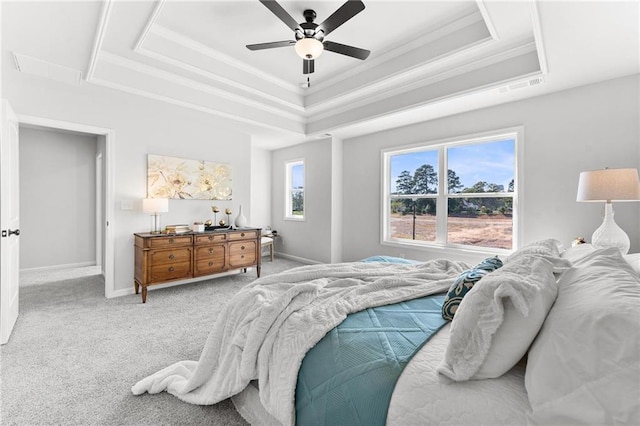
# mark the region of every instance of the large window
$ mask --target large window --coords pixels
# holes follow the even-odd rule
[[[286,186],[285,191],[286,195],[285,202],[285,219],[304,220],[304,183],[305,179],[304,166],[304,160],[297,160],[293,161],[285,162],[286,178]]]
[[[507,132],[463,138],[402,149],[383,151],[383,199],[383,243],[423,246],[481,249],[497,249],[512,250],[517,244],[517,209],[518,189],[517,162],[518,142],[521,137],[521,130],[515,129]]]

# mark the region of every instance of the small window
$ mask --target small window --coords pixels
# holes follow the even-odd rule
[[[462,138],[403,149],[383,151],[383,211],[382,242],[391,245],[431,246],[457,248],[512,250],[517,246],[517,214],[518,186],[517,147],[522,138],[520,129],[509,132]]]
[[[304,160],[296,160],[285,163],[286,173],[286,178],[285,219],[300,220],[304,220],[304,182],[305,178],[304,167]]]

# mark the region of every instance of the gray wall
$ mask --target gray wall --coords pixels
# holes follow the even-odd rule
[[[207,114],[94,85],[64,86],[54,81],[18,72],[13,65],[3,62],[2,78],[5,97],[19,116],[39,117],[113,130],[109,149],[114,154],[110,165],[112,169],[113,204],[106,206],[107,211],[111,211],[110,232],[113,236],[114,288],[113,297],[133,293],[134,252],[134,232],[146,232],[151,228],[149,215],[141,212],[141,200],[147,196],[147,154],[172,156],[231,164],[233,171],[233,201],[215,202],[223,211],[228,207],[234,211],[232,219],[237,215],[238,205],[242,204],[244,215],[251,219],[251,139],[249,135],[229,129],[225,121]],[[168,213],[162,214],[162,224],[177,223],[191,223],[213,218],[210,200],[170,200]],[[132,203],[133,209],[126,208]]]
[[[276,248],[278,252],[294,257],[320,262],[332,262],[332,256],[332,199],[333,195],[332,176],[332,139],[324,139],[273,151],[272,157],[272,215],[273,228],[277,230],[282,237],[276,240]],[[305,162],[305,221],[285,220],[285,162],[303,158]]]
[[[279,249],[282,253],[324,262],[340,257],[346,262],[378,254],[424,259],[439,257],[454,257],[471,262],[483,255],[460,252],[452,253],[436,250],[399,248],[380,244],[381,198],[381,149],[524,125],[524,186],[522,199],[524,203],[522,244],[544,238],[557,238],[566,246],[578,235],[588,239],[602,221],[603,204],[595,203],[576,203],[578,175],[582,171],[603,168],[640,167],[639,92],[639,75],[609,81],[412,125],[343,141],[341,156],[331,151],[340,147],[329,139],[279,150],[273,152],[273,219],[283,231],[283,244]],[[304,157],[307,162],[307,183],[308,213],[305,223],[292,223],[280,220],[283,216],[284,160]],[[628,234],[631,240],[631,252],[640,252],[640,203],[614,203],[615,220]],[[341,185],[342,205],[331,211],[327,211],[329,198],[336,193],[335,184]],[[339,222],[342,252],[336,255],[335,241],[328,238]],[[338,183],[331,167],[343,167]]]
[[[604,168],[640,168],[639,93],[639,77],[636,75],[444,118],[344,141],[344,183],[343,250],[345,260],[354,260],[375,254],[398,255],[401,250],[408,257],[423,259],[441,256],[438,251],[418,251],[380,245],[380,163],[381,149],[520,125],[524,125],[524,186],[523,243],[545,238],[557,238],[566,246],[577,236],[583,236],[588,240],[602,221],[603,203],[576,203],[577,184],[580,171]],[[640,203],[614,203],[615,220],[628,234],[632,242],[630,251],[640,252]]]
[[[96,167],[97,137],[78,133],[62,132],[20,126],[19,144],[20,166],[20,216],[21,220],[20,269],[96,264]]]

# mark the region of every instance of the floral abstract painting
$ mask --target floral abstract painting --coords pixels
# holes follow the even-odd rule
[[[232,177],[230,165],[199,160],[195,160],[148,154],[148,169],[147,194],[148,198],[193,199],[220,200],[232,200]]]

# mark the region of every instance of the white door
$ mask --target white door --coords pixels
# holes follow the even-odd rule
[[[0,242],[0,344],[7,343],[18,316],[19,286],[19,167],[18,140],[18,121],[10,106],[6,100],[2,100],[0,107],[1,111],[0,124],[0,226],[1,233]]]

